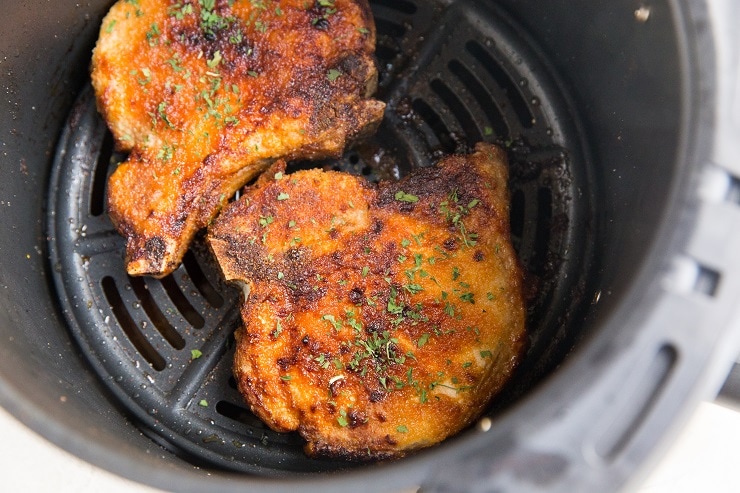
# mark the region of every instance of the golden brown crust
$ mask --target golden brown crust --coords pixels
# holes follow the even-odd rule
[[[234,370],[240,390],[253,411],[276,431],[298,430],[308,442],[307,453],[357,459],[395,457],[440,441],[472,423],[510,376],[523,348],[525,315],[521,270],[510,240],[507,170],[503,153],[494,146],[479,144],[474,155],[445,157],[437,166],[418,170],[402,181],[371,186],[364,179],[341,173],[312,170],[283,175],[280,162],[238,201],[228,206],[210,228],[208,239],[227,279],[242,283],[250,293],[242,306],[243,328],[238,331]]]
[[[209,223],[229,196],[278,158],[309,159],[340,155],[347,143],[374,129],[382,118],[384,104],[368,98],[378,82],[374,61],[375,31],[367,0],[332,0],[333,7],[303,0],[215,1],[210,9],[203,6],[210,2],[153,0],[120,1],[114,5],[104,20],[92,60],[92,79],[100,111],[110,126],[118,147],[132,153],[109,179],[108,209],[115,225],[127,239],[127,267],[130,274],[164,276],[177,266],[195,232]]]

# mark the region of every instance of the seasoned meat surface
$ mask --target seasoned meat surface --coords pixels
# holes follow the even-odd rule
[[[227,279],[243,284],[245,296],[241,309],[243,327],[237,331],[234,371],[238,386],[252,411],[276,431],[298,430],[307,441],[307,453],[361,460],[395,457],[436,443],[464,428],[478,417],[511,375],[523,349],[525,334],[525,309],[522,292],[522,272],[510,240],[507,166],[501,149],[480,143],[473,154],[446,157],[433,167],[418,169],[404,179],[374,186],[362,178],[338,172],[313,170],[285,174],[279,162],[237,201],[229,205],[209,228],[208,241]]]
[[[119,0],[104,19],[92,60],[92,80],[100,112],[108,123],[119,149],[131,152],[109,179],[107,194],[109,215],[127,242],[127,269],[130,275],[164,276],[177,267],[193,235],[213,218],[229,197],[277,158],[309,159],[340,155],[348,143],[374,129],[381,119],[385,104],[369,98],[378,81],[374,62],[375,28],[367,0]]]

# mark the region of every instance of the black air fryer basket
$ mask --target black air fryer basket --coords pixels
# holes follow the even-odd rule
[[[510,385],[475,426],[438,446],[392,463],[360,465],[305,457],[300,436],[273,432],[250,413],[237,392],[231,372],[233,331],[239,322],[237,289],[224,283],[202,239],[198,238],[175,273],[161,280],[127,277],[123,261],[124,240],[115,232],[104,210],[106,179],[121,159],[98,112],[89,83],[90,54],[110,1],[78,3],[32,0],[8,7],[0,20],[3,105],[0,205],[0,403],[30,427],[80,457],[127,477],[163,488],[186,491],[235,491],[256,490],[387,491],[420,487],[426,491],[610,491],[640,477],[641,468],[668,432],[680,425],[700,399],[716,393],[738,349],[740,313],[740,134],[737,24],[740,6],[731,1],[370,0],[378,32],[379,98],[389,103],[379,134],[334,161],[296,165],[341,169],[373,179],[393,179],[450,153],[467,152],[479,141],[495,142],[507,150],[511,168],[513,240],[533,294],[528,313],[529,349]]]

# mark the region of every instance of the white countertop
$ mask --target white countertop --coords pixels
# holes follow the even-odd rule
[[[635,493],[740,493],[740,412],[712,403],[702,403],[662,460]],[[4,410],[0,409],[0,434],[3,438],[0,447],[0,463],[3,471],[0,483],[2,491],[20,491],[66,493],[97,493],[101,491],[108,493],[138,492],[145,493],[155,493],[159,491],[119,477],[85,462],[50,443],[24,426]]]

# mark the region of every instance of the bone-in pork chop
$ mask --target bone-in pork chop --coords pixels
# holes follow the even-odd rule
[[[228,206],[209,228],[208,240],[227,279],[242,284],[246,294],[241,309],[243,326],[238,332],[234,371],[240,390],[253,412],[277,431],[297,430],[307,441],[307,453],[357,459],[395,457],[436,443],[464,428],[479,416],[510,376],[519,359],[525,340],[525,309],[522,291],[522,272],[510,239],[507,168],[502,150],[480,143],[473,154],[447,157],[434,166],[417,170],[404,179],[374,186],[362,178],[338,172],[313,170],[284,174],[280,165],[270,170],[238,200]]]
[[[164,276],[176,268],[197,230],[207,225],[234,192],[278,158],[309,159],[340,155],[349,142],[374,129],[381,119],[385,104],[369,98],[378,81],[374,62],[375,28],[367,0],[119,0],[104,19],[92,61],[92,78],[99,109],[113,133],[118,148],[131,153],[109,178],[107,201],[110,217],[127,242],[127,269],[130,275]]]

